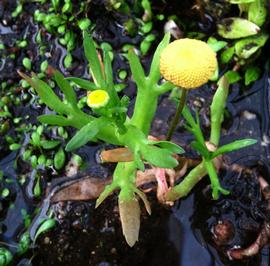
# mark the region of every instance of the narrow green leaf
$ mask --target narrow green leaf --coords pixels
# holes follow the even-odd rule
[[[85,32],[84,31],[84,36],[83,43],[85,54],[90,66],[91,72],[93,74],[93,78],[96,85],[100,88],[104,88],[104,78],[101,66],[99,59],[98,54],[95,47],[94,43],[91,37]]]
[[[160,147],[168,150],[172,152],[177,154],[181,154],[185,153],[184,149],[178,145],[174,143],[167,141],[148,141],[149,144],[156,145]]]
[[[110,57],[108,51],[104,51],[103,53],[104,63],[104,67],[106,79],[106,82],[109,89],[112,90],[113,88],[114,83],[113,82],[113,77],[112,62]]]
[[[99,131],[101,127],[108,123],[107,120],[100,118],[92,121],[80,129],[75,135],[68,143],[65,149],[68,152],[78,148],[84,145],[95,137]]]
[[[170,39],[170,33],[167,33],[164,37],[163,39],[158,46],[154,54],[151,65],[150,69],[149,76],[150,79],[153,84],[158,83],[158,82],[160,78],[160,57],[161,53],[169,43]]]
[[[241,140],[237,140],[231,143],[225,145],[219,148],[214,152],[212,153],[211,158],[214,158],[224,153],[230,152],[244,148],[257,143],[257,140],[253,139],[243,139]]]
[[[55,70],[54,73],[54,78],[57,83],[59,87],[63,93],[67,101],[74,106],[76,106],[77,102],[77,98],[75,93],[73,89],[70,85],[69,83],[59,71]]]
[[[146,170],[145,169],[144,164],[143,162],[139,151],[135,151],[134,156],[134,160],[138,169],[142,171]]]
[[[77,85],[82,88],[90,91],[98,89],[97,88],[95,84],[95,83],[89,81],[84,79],[73,77],[69,77],[67,78],[66,79],[73,82]]]
[[[139,58],[135,52],[135,51],[131,49],[128,53],[128,59],[130,66],[132,74],[134,80],[138,86],[139,88],[143,88],[145,83],[145,74],[142,66],[140,62]]]
[[[72,125],[72,121],[71,121],[67,118],[66,118],[63,116],[50,114],[48,115],[42,115],[38,117],[38,121],[42,123],[51,125],[66,126],[70,126]]]
[[[24,74],[20,72],[18,72],[22,78],[24,78],[37,92],[43,102],[50,108],[61,114],[67,113],[67,108],[65,104],[61,102],[61,101],[53,91],[45,82],[41,80],[36,77],[31,78]]]

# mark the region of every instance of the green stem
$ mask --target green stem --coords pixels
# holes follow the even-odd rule
[[[168,201],[174,201],[180,198],[187,196],[195,185],[204,177],[207,173],[205,166],[203,162],[202,162],[189,172],[189,173],[180,184],[177,185],[170,190],[167,195],[166,198]]]
[[[174,117],[172,121],[168,132],[166,140],[167,138],[168,142],[171,138],[175,130],[179,120],[181,114],[185,104],[186,99],[188,92],[189,91],[185,89],[181,89],[182,91],[181,95],[176,112]]]
[[[219,144],[220,137],[221,131],[221,127],[223,120],[224,112],[227,100],[229,89],[229,83],[226,77],[222,76],[219,81],[218,83],[219,85],[213,98],[213,100],[210,108],[211,112],[211,127],[210,142],[216,146],[220,145]]]
[[[147,136],[149,133],[151,125],[151,123],[155,114],[157,108],[158,98],[159,95],[153,90],[152,89],[152,84],[149,85],[147,87],[138,89],[138,92],[134,109],[134,111],[133,115],[131,119],[131,123],[139,129],[143,131],[143,133]]]

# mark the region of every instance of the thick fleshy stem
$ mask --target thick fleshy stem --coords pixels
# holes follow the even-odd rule
[[[222,76],[219,81],[218,83],[218,87],[215,94],[210,108],[211,112],[211,127],[210,142],[216,146],[220,145],[219,144],[220,137],[221,131],[221,127],[223,120],[224,112],[227,100],[229,89],[229,83],[226,77]]]
[[[173,134],[179,121],[180,116],[184,107],[186,99],[188,92],[188,90],[184,89],[181,88],[181,95],[176,112],[172,121],[169,129],[167,135],[166,140],[171,140]]]

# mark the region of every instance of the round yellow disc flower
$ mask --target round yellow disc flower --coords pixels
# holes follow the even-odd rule
[[[99,89],[91,92],[87,95],[87,103],[89,107],[94,108],[98,108],[103,107],[107,104],[109,100],[109,96],[107,92],[105,90],[101,90]]]
[[[185,39],[176,40],[169,44],[162,52],[160,58],[160,71],[164,78],[172,83],[177,86],[186,89],[191,89],[196,88],[204,84],[211,78],[215,71],[217,67],[217,63],[216,54],[205,42],[198,40],[185,38]]]

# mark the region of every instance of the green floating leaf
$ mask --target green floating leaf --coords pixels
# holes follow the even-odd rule
[[[267,10],[266,6],[267,4],[265,0],[254,0],[250,5],[248,11],[248,20],[254,23],[259,26],[261,26],[265,23],[267,16]]]
[[[108,123],[107,119],[101,118],[100,118],[92,121],[80,129],[75,135],[68,143],[65,149],[68,152],[78,148],[84,145],[95,137],[99,131],[104,125]]]
[[[177,166],[178,165],[178,161],[173,157],[173,153],[166,149],[162,149],[154,146],[147,145],[141,149],[141,152],[144,159],[151,164],[157,167],[166,168],[173,168]]]
[[[218,34],[223,37],[229,39],[236,39],[250,36],[255,35],[260,31],[260,28],[255,24],[245,19],[233,17],[231,18],[226,18],[224,19],[217,25],[218,29]]]
[[[128,59],[130,66],[133,78],[136,83],[140,88],[144,88],[145,80],[145,74],[143,68],[141,64],[138,56],[135,52],[135,51],[131,49],[128,53]]]
[[[63,116],[57,115],[42,115],[38,117],[38,121],[45,124],[53,125],[64,126],[68,126],[72,125],[72,121],[67,118]]]
[[[219,148],[214,152],[212,153],[211,158],[214,158],[224,153],[231,152],[237,150],[253,145],[257,143],[257,140],[253,139],[241,139],[243,140],[238,140],[228,144],[224,145]]]
[[[253,55],[254,53],[258,51],[258,49],[264,46],[269,36],[268,34],[262,34],[247,38],[246,38],[235,43],[235,52],[237,56],[243,59],[246,59]]]
[[[251,66],[247,68],[245,72],[245,84],[246,86],[255,81],[258,80],[261,74],[261,71],[259,67],[253,66]]]
[[[90,66],[91,72],[93,76],[94,81],[97,87],[105,89],[104,78],[100,62],[94,43],[92,39],[86,32],[84,32],[84,36],[83,43],[85,54]]]
[[[167,141],[148,141],[149,144],[156,145],[160,147],[168,150],[172,152],[177,154],[181,154],[185,153],[184,149],[178,145],[174,143]]]
[[[158,82],[160,78],[160,57],[161,53],[169,43],[170,41],[170,35],[168,32],[164,37],[163,39],[158,46],[154,54],[151,65],[149,75],[149,77],[152,83],[154,84],[158,83]]]
[[[82,88],[90,91],[95,90],[97,89],[96,85],[94,83],[84,79],[73,77],[70,77],[66,78],[66,79],[73,82],[77,85]]]
[[[17,253],[19,256],[25,253],[29,250],[31,242],[30,236],[29,232],[25,232],[20,238],[18,245],[18,248]]]
[[[42,140],[41,143],[42,148],[47,149],[52,149],[58,146],[61,142],[62,141],[54,140]]]
[[[61,147],[55,155],[54,158],[54,167],[58,170],[59,170],[63,167],[65,163],[66,157],[64,150]]]
[[[43,233],[49,230],[55,226],[56,224],[56,223],[55,219],[48,219],[46,220],[41,224],[36,233],[34,239],[34,243],[38,237]]]
[[[232,84],[240,80],[241,78],[240,74],[238,72],[230,70],[229,72],[228,70],[225,74],[225,76],[230,84]]]
[[[224,48],[227,44],[228,43],[224,41],[220,41],[213,37],[210,37],[207,42],[207,43],[211,48],[214,52],[217,52]]]
[[[13,257],[11,253],[8,249],[1,247],[0,248],[0,264],[1,266],[5,266],[9,265],[13,258]]]
[[[70,85],[69,83],[59,71],[55,70],[54,71],[54,78],[57,83],[57,84],[63,93],[67,101],[74,106],[76,106],[77,102],[77,98],[75,93],[73,89]]]

